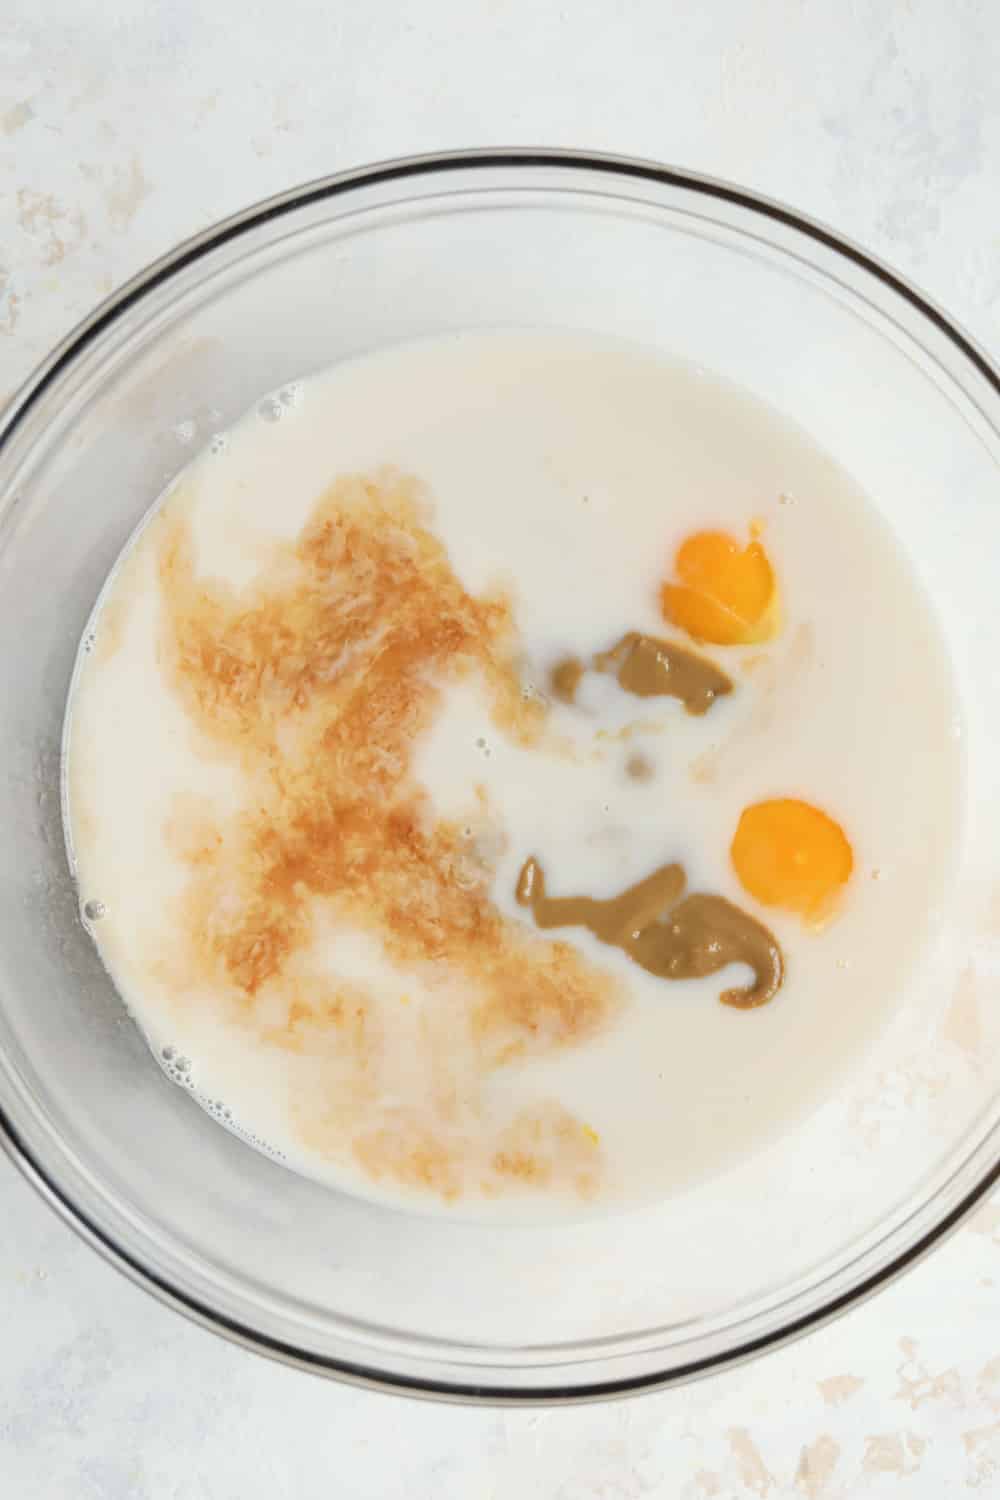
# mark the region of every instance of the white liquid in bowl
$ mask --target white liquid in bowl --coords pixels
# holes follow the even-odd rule
[[[297,1168],[350,1190],[458,1213],[577,1214],[668,1194],[802,1120],[901,1002],[950,878],[962,793],[951,677],[930,609],[875,509],[828,456],[757,401],[693,369],[627,347],[551,333],[498,332],[409,345],[341,366],[270,398],[183,471],[112,574],[89,629],[70,704],[66,769],[68,828],[83,905],[105,964],[160,1060],[225,1122]],[[657,599],[681,539],[717,527],[745,540],[756,523],[781,585],[783,630],[760,647],[705,647],[735,687],[700,717],[672,698],[634,699],[608,677],[588,673],[572,706],[551,699],[548,672],[567,655],[589,660],[632,630],[684,640],[664,623]],[[786,978],[773,1002],[748,1012],[718,1003],[741,971],[673,982],[655,977],[580,927],[540,934],[513,892],[527,856],[543,859],[550,893],[609,897],[671,860],[684,865],[690,890],[719,893],[770,926],[785,956]],[[793,916],[756,906],[737,881],[728,851],[742,809],[773,797],[799,797],[833,813],[853,844],[854,871],[835,919],[817,933]],[[472,644],[453,653],[450,628],[468,628]],[[639,781],[625,767],[636,754],[650,774]]]

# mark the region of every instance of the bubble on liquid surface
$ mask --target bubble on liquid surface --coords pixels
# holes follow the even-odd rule
[[[288,1161],[285,1153],[241,1124],[233,1115],[230,1107],[222,1098],[213,1098],[199,1089],[194,1080],[195,1067],[191,1059],[180,1052],[176,1045],[168,1044],[159,1048],[156,1053],[163,1069],[170,1081],[186,1090],[208,1115],[225,1129],[268,1157],[279,1162]]]
[[[233,1116],[229,1107],[220,1100],[210,1100],[196,1091],[194,1097],[210,1116],[231,1133],[265,1155],[280,1162],[288,1160],[285,1153],[240,1124]]]
[[[284,408],[279,398],[270,396],[263,399],[258,405],[257,412],[261,419],[268,422],[276,422],[280,420],[283,414]]]
[[[284,408],[291,408],[300,404],[303,394],[303,388],[300,382],[290,382],[279,390],[278,399]]]
[[[209,444],[209,449],[212,454],[220,455],[227,451],[228,447],[228,439],[225,434],[217,433],[211,437]]]
[[[197,431],[197,424],[192,420],[186,420],[178,423],[174,430],[174,434],[177,441],[181,444],[185,446],[189,445],[195,438]]]
[[[90,898],[84,903],[83,912],[85,919],[89,921],[97,921],[104,917],[106,913],[106,908],[104,904],[101,900],[94,898]]]

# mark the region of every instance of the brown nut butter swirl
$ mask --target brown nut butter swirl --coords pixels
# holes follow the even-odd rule
[[[642,698],[669,696],[679,699],[689,713],[700,716],[706,713],[716,699],[732,692],[732,680],[709,659],[684,646],[637,632],[628,632],[610,650],[594,655],[593,670],[614,675],[623,690]],[[568,657],[559,661],[550,673],[550,684],[553,695],[571,704],[587,667],[578,657]]]
[[[698,893],[685,896],[686,876],[680,864],[668,863],[614,897],[602,901],[586,896],[553,898],[546,895],[544,872],[533,856],[523,864],[516,887],[517,903],[530,908],[539,929],[582,925],[602,941],[620,949],[653,976],[674,980],[708,976],[737,961],[751,967],[754,977],[752,985],[724,990],[720,996],[721,1003],[744,1010],[770,1002],[782,984],[784,966],[780,946],[767,928],[720,895]]]

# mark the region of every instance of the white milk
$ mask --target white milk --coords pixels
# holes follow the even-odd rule
[[[901,1002],[950,877],[960,821],[961,773],[952,682],[929,606],[873,506],[829,456],[763,406],[702,372],[628,347],[550,333],[496,331],[410,345],[348,363],[270,398],[182,472],[107,584],[81,654],[68,720],[66,778],[69,841],[85,910],[104,909],[89,925],[113,979],[164,1066],[227,1123],[301,1170],[363,1194],[464,1213],[577,1214],[661,1195],[721,1168],[813,1109]],[[372,931],[353,930],[322,902],[313,910],[308,969],[364,992],[377,1053],[360,1105],[336,1108],[360,1082],[336,1034],[293,1052],[262,1041],[263,1012],[282,1020],[287,993],[263,991],[239,1021],[206,983],[182,982],[162,962],[183,937],[176,925],[191,873],[164,834],[181,798],[200,797],[222,823],[239,818],[247,792],[234,757],[207,747],[164,677],[157,527],[174,513],[188,517],[199,575],[250,590],[281,540],[293,542],[337,476],[392,470],[425,486],[432,530],[469,595],[506,589],[519,635],[522,681],[543,691],[553,662],[570,653],[587,659],[632,629],[679,638],[660,618],[656,595],[680,540],[695,528],[722,527],[743,538],[757,520],[783,592],[784,630],[765,648],[705,648],[737,686],[700,719],[671,699],[630,699],[611,679],[587,677],[574,707],[553,703],[541,742],[525,747],[496,727],[477,674],[450,684],[414,749],[413,770],[439,816],[467,825],[491,858],[489,895],[510,921],[533,927],[512,893],[525,857],[542,858],[551,894],[610,895],[672,859],[685,864],[691,890],[719,892],[769,924],[784,950],[788,976],[773,1003],[742,1013],[717,1000],[741,972],[673,983],[655,978],[578,928],[557,934],[620,986],[621,1004],[592,1037],[485,1066],[466,1032],[472,982],[389,957]],[[757,909],[736,880],[727,851],[742,808],[767,796],[799,796],[831,812],[849,834],[856,865],[840,914],[821,933],[807,932],[797,918]],[[358,1160],[356,1133],[426,1127],[452,1151],[459,1187],[446,1195]],[[533,1181],[497,1176],[490,1164],[512,1120],[566,1120],[572,1164]],[[656,769],[649,782],[628,779],[624,759],[639,749]]]

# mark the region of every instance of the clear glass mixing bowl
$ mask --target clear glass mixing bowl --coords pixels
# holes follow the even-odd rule
[[[0,419],[0,830],[0,1122],[9,1152],[55,1207],[94,1245],[142,1285],[207,1326],[302,1367],[391,1387],[468,1399],[551,1400],[605,1396],[682,1379],[767,1348],[848,1306],[914,1260],[953,1225],[998,1177],[1000,1078],[1000,710],[995,692],[1000,651],[995,558],[1000,557],[1000,381],[985,356],[934,307],[870,257],[789,211],[733,188],[636,162],[546,153],[502,153],[403,161],[312,184],[245,212],[174,251],[107,302],[50,357]],[[192,450],[275,386],[344,357],[416,335],[504,323],[580,328],[654,344],[732,379],[795,419],[850,470],[884,512],[934,600],[953,656],[964,708],[969,814],[955,891],[925,984],[838,1093],[800,1129],[726,1173],[653,1209],[567,1228],[491,1228],[393,1212],[302,1180],[228,1134],[162,1074],[121,1005],[80,922],[61,830],[59,768],[64,705],[77,642],[104,577],[133,526]],[[844,755],[864,726],[844,725]],[[865,608],[845,587],[844,609]]]

